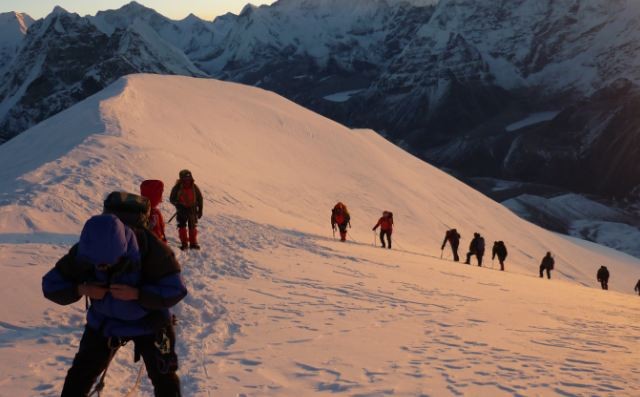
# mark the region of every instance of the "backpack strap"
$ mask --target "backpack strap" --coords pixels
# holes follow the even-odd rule
[[[95,279],[95,269],[93,265],[87,262],[77,259],[78,245],[77,243],[70,249],[69,253],[64,256],[56,263],[55,267],[64,278],[76,284],[80,284]]]
[[[179,273],[181,269],[173,251],[152,232],[145,228],[135,228],[134,231],[135,232],[141,254],[142,275],[144,280],[154,281],[171,274]]]

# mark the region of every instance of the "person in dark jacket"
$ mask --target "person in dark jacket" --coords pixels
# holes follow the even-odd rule
[[[453,255],[454,261],[458,262],[459,260],[458,250],[460,239],[460,235],[455,228],[447,231],[444,238],[441,248],[441,251],[443,251],[447,242],[449,242]]]
[[[130,341],[134,342],[136,361],[142,357],[157,397],[180,397],[180,382],[176,373],[178,361],[175,351],[175,334],[169,309],[185,297],[187,290],[180,276],[180,267],[172,251],[147,228],[129,228],[115,214],[103,214],[89,219],[84,226],[79,241],[43,278],[42,287],[45,297],[59,305],[69,305],[85,297],[90,301],[85,329],[76,355],[66,377],[61,396],[66,397],[87,396],[96,379],[104,372],[120,346]]]
[[[503,241],[496,241],[493,246],[492,253],[492,261],[497,256],[500,264],[501,270],[502,271],[504,271],[504,261],[505,261],[508,254],[506,247]]]
[[[550,271],[554,269],[555,261],[550,252],[547,252],[545,256],[542,260],[540,266],[540,277],[543,278],[543,273],[546,269],[547,276],[549,280],[550,278]]]
[[[351,227],[350,220],[350,215],[348,211],[346,206],[342,202],[338,202],[332,210],[331,219],[331,224],[334,231],[338,228],[340,233],[340,238],[342,242],[346,241],[347,231],[347,226]]]
[[[640,294],[640,278],[635,286],[634,291],[638,292],[639,296]]]
[[[176,207],[176,215],[180,240],[181,244],[180,249],[185,251],[187,248],[196,249],[200,249],[197,237],[198,233],[197,226],[198,220],[203,216],[203,197],[201,191],[195,183],[192,174],[189,170],[184,169],[179,172],[179,178],[170,193],[170,203]]]
[[[601,283],[601,286],[603,290],[608,290],[608,282],[610,275],[610,274],[606,266],[601,266],[598,271],[597,274],[597,281]]]
[[[482,262],[485,249],[485,245],[484,238],[478,233],[474,233],[474,237],[470,243],[469,250],[465,264],[470,264],[471,256],[475,255],[478,261],[478,266],[482,266]]]
[[[386,234],[388,245],[388,249],[392,249],[391,237],[393,229],[393,214],[388,211],[384,211],[382,216],[372,230],[375,231],[379,227],[381,228],[379,237],[381,242],[382,248],[385,248],[385,242],[384,238]]]

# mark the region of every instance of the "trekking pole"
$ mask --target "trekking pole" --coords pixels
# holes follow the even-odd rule
[[[172,220],[177,216],[177,212],[175,212],[166,223],[168,224],[171,223]]]
[[[373,231],[373,239],[372,246],[374,246],[375,248],[376,244],[376,233],[377,232]]]
[[[441,252],[440,259],[443,259],[443,255],[444,249],[441,249]]]
[[[335,241],[336,240],[335,233],[335,228],[332,229],[333,233],[333,240]]]

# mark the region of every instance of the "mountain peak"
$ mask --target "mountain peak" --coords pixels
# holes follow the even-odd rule
[[[187,22],[201,22],[204,20],[192,13],[189,14],[189,15],[185,17],[182,21]]]
[[[55,6],[51,13],[50,12],[50,16],[55,16],[63,14],[69,14],[69,12],[67,10],[60,6]]]
[[[240,13],[239,16],[250,16],[253,12],[253,11],[257,9],[258,7],[250,3],[247,3],[243,8]]]
[[[34,21],[28,14],[23,13],[15,12],[15,17],[18,22],[19,23],[21,32],[24,34],[26,33],[29,27]]]
[[[17,25],[18,30],[22,35],[26,34],[29,27],[35,21],[30,16],[24,13],[17,12],[11,11],[12,12],[0,13],[0,25],[7,26],[5,25],[15,26]]]
[[[126,4],[119,9],[119,10],[124,11],[131,14],[137,14],[153,12],[153,13],[157,12],[155,10],[145,6],[135,1],[131,1],[131,2]]]

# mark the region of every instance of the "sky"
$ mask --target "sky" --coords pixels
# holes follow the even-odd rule
[[[138,0],[138,2],[172,19],[181,19],[192,13],[203,19],[210,20],[229,11],[237,14],[249,2],[255,5],[270,4],[275,0],[190,0],[186,1],[180,0]],[[96,11],[119,8],[131,0],[0,0],[0,12],[16,11],[26,13],[36,19],[46,16],[57,4],[68,11],[77,13],[83,16],[88,14],[95,15]]]

